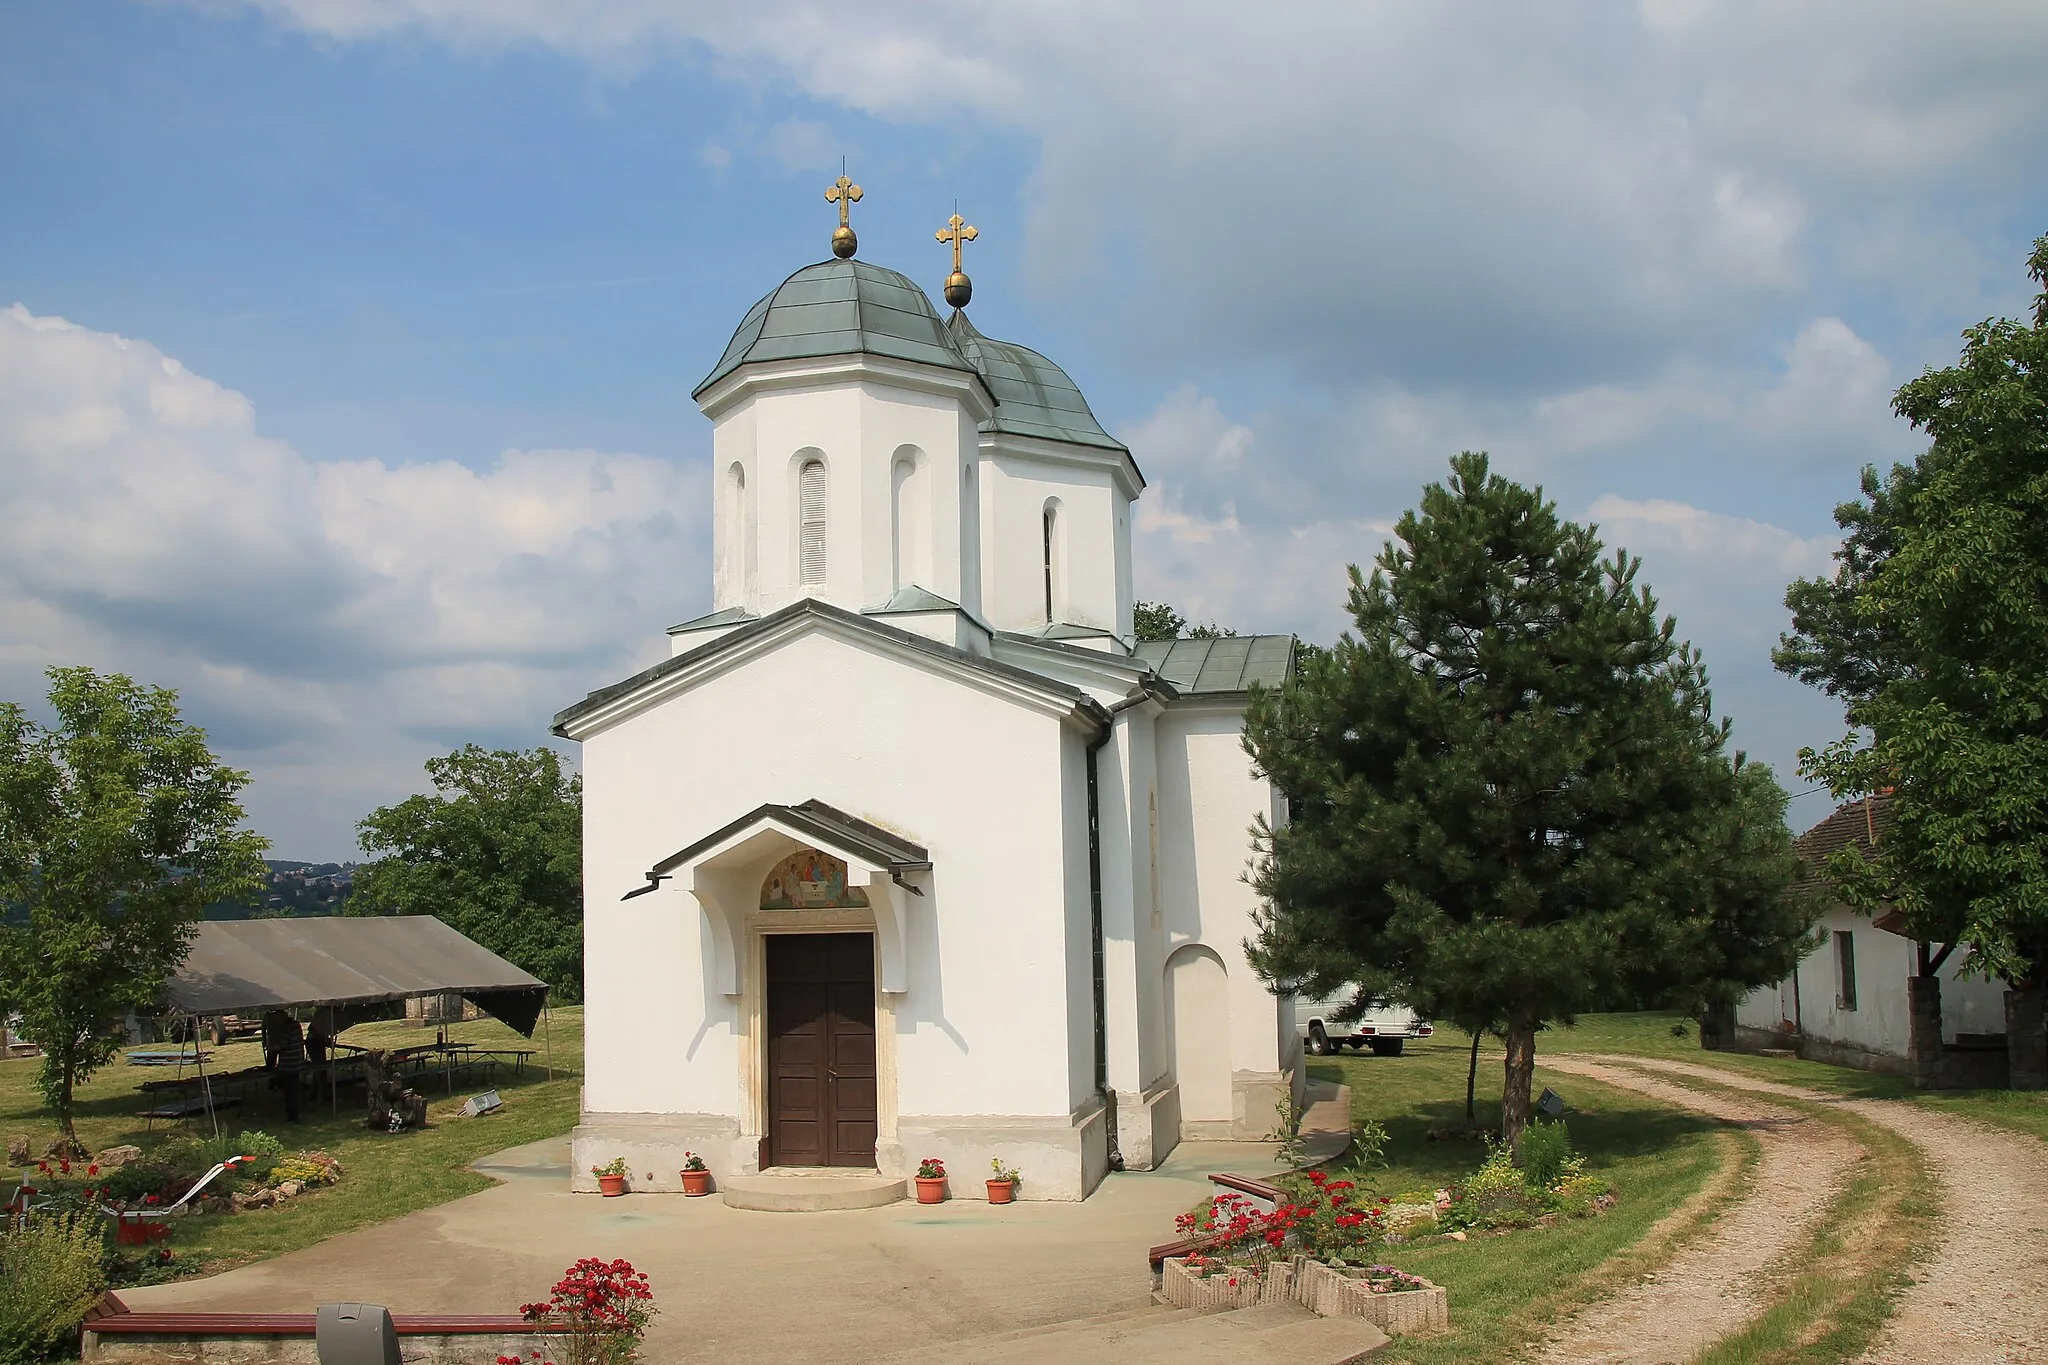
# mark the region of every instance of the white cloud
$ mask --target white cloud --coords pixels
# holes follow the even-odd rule
[[[317,463],[259,432],[252,404],[148,345],[15,307],[0,312],[0,518],[0,697],[35,700],[45,665],[82,661],[183,690],[189,709],[234,760],[258,773],[249,801],[291,852],[346,853],[291,845],[293,837],[330,839],[373,805],[417,783],[420,758],[468,737],[539,743],[552,711],[660,653],[660,628],[703,600],[702,482],[695,472],[645,457],[589,451],[509,451],[484,472],[447,462],[393,466],[374,460]],[[282,798],[327,782],[319,803]]]
[[[794,85],[808,96],[900,121],[945,122],[967,113],[1038,141],[1027,260],[1040,282],[1078,288],[1125,266],[1128,239],[1152,287],[1128,293],[1131,321],[1156,344],[1289,362],[1340,384],[1365,369],[1423,388],[1506,366],[1557,387],[1655,373],[1808,289],[1815,258],[1868,231],[1898,242],[1928,241],[1971,210],[1961,189],[2011,187],[2014,168],[2048,157],[2048,84],[2038,80],[2048,9],[2022,0],[1957,8],[1868,0],[1787,6],[1766,0],[1559,9],[1462,3],[1348,6],[1099,4],[1075,0],[945,7],[905,0],[850,7],[782,0],[739,6],[677,0],[247,0],[286,24],[345,39],[418,34],[469,47],[541,42],[614,64],[681,47],[708,53],[731,74]],[[1889,251],[1876,251],[1866,269],[1877,288],[1914,288]],[[791,126],[792,153],[812,165],[820,149]]]
[[[821,122],[789,119],[780,121],[769,127],[762,138],[763,151],[785,171],[838,169],[844,149],[834,139],[830,128]]]

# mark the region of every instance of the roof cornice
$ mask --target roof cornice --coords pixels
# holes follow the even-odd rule
[[[1147,486],[1141,470],[1127,448],[1114,449],[1019,435],[1009,432],[984,430],[980,434],[982,451],[999,456],[1005,455],[1109,473],[1117,480],[1126,497],[1135,501]]]
[[[960,401],[977,424],[992,418],[996,403],[978,373],[952,369],[868,353],[851,353],[839,356],[748,362],[720,379],[698,395],[698,405],[706,417],[714,420],[746,398],[764,393],[872,382]]]

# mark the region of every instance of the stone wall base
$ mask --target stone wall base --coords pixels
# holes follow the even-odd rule
[[[96,1332],[89,1323],[82,1333],[80,1360],[108,1365],[320,1365],[314,1335]],[[555,1359],[562,1349],[561,1337],[523,1333],[480,1333],[476,1334],[407,1334],[399,1337],[402,1357],[410,1365],[478,1365],[507,1355],[533,1360],[532,1351],[545,1351],[545,1359]]]
[[[1169,1077],[1163,1079],[1144,1092],[1118,1091],[1114,1097],[1119,1152],[1126,1170],[1154,1170],[1182,1137],[1178,1087]]]
[[[2048,1088],[2048,990],[2038,987],[2028,990],[2009,989],[2005,995],[2010,1087],[2017,1090],[2034,1090]]]
[[[1099,1097],[1094,1097],[1065,1119],[1036,1116],[907,1116],[898,1119],[896,1138],[878,1144],[877,1165],[883,1175],[909,1177],[924,1158],[936,1157],[945,1163],[955,1197],[978,1197],[991,1173],[992,1158],[1021,1173],[1014,1197],[1019,1201],[1077,1201],[1088,1197],[1108,1172],[1108,1109]]]
[[[715,1180],[758,1172],[758,1139],[740,1137],[738,1120],[732,1116],[693,1114],[585,1113],[572,1134],[571,1191],[596,1194],[599,1185],[590,1168],[623,1156],[628,1163],[628,1191],[647,1193],[682,1192],[680,1171],[687,1152],[703,1156]]]

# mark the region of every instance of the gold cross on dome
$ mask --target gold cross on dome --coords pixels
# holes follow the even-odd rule
[[[842,173],[835,183],[823,193],[828,202],[837,203],[839,210],[839,227],[849,227],[849,203],[860,201],[863,196],[862,188],[852,182],[846,174]]]
[[[948,220],[948,228],[935,232],[936,240],[942,243],[951,242],[954,274],[962,273],[962,247],[965,242],[975,240],[978,236],[978,229],[965,223],[964,219],[955,211]]]

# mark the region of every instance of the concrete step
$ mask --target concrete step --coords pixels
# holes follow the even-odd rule
[[[894,1359],[901,1365],[1020,1365],[1030,1362],[1115,1360],[1120,1365],[1343,1365],[1366,1360],[1388,1344],[1389,1339],[1381,1330],[1359,1319],[1319,1317],[1297,1304],[1279,1304],[1212,1314],[1155,1306],[1031,1328],[969,1341],[955,1341]]]
[[[810,1212],[872,1208],[902,1200],[908,1193],[904,1179],[883,1177],[875,1171],[849,1168],[784,1168],[771,1168],[753,1176],[735,1177],[721,1181],[718,1189],[727,1207],[773,1212]]]

